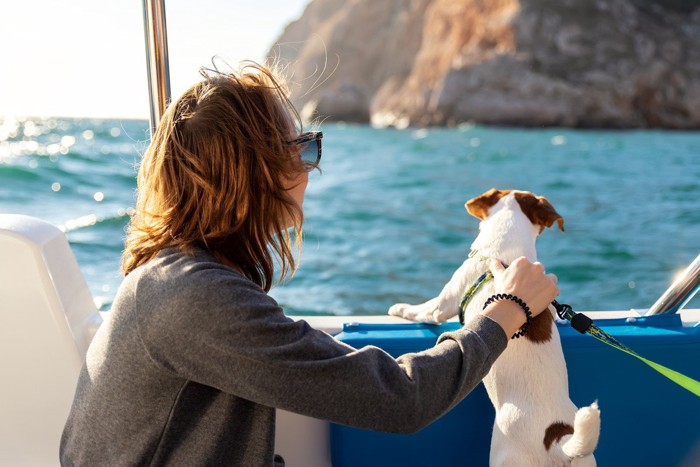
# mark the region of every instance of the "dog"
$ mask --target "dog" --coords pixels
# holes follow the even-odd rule
[[[510,340],[507,348],[495,362],[483,381],[496,412],[490,451],[490,465],[521,467],[563,466],[586,467],[597,465],[593,453],[598,441],[600,430],[600,412],[596,402],[579,410],[569,399],[567,372],[559,335],[555,322],[555,309],[551,306],[532,320],[531,326],[523,337]],[[506,265],[523,256],[532,262],[537,261],[535,244],[538,236],[556,222],[560,230],[564,231],[564,220],[546,198],[524,191],[492,189],[464,204],[470,214],[480,219],[479,234],[471,246],[471,252],[437,297],[419,305],[395,304],[389,310],[389,314],[418,322],[440,323],[458,315],[466,289],[474,293],[474,286],[488,268],[487,259],[496,258]],[[495,293],[493,281],[483,283],[463,310],[465,319],[480,313],[486,299]]]

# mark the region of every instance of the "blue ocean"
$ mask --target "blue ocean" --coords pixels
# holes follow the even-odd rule
[[[560,129],[516,129],[465,125],[451,129],[378,129],[361,125],[325,124],[322,173],[312,173],[305,203],[306,221],[301,266],[292,280],[275,288],[272,294],[290,314],[382,314],[395,302],[419,302],[435,296],[465,258],[478,230],[478,220],[466,214],[465,201],[491,188],[528,190],[547,197],[565,219],[566,232],[550,229],[537,240],[540,259],[550,271],[560,276],[561,300],[580,310],[620,310],[648,308],[700,251],[700,132],[638,131],[599,131]],[[47,119],[4,120],[0,125],[0,212],[32,215],[58,225],[67,236],[99,308],[108,311],[122,279],[119,270],[125,228],[135,199],[135,176],[140,157],[147,147],[148,123],[141,120]]]

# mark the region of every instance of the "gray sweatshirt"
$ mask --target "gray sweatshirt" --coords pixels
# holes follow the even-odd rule
[[[481,380],[508,343],[504,332],[496,322],[479,316],[458,331],[443,334],[434,348],[395,359],[377,347],[353,348],[301,321],[292,321],[263,289],[203,251],[191,256],[170,249],[127,275],[116,297],[108,320],[102,325],[89,348],[60,446],[61,464],[70,466],[185,465],[273,466],[275,407],[364,429],[402,433],[413,433],[440,417],[465,397]]]

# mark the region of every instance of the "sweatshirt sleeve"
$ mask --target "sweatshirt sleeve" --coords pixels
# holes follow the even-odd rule
[[[377,347],[352,348],[304,322],[288,319],[275,301],[256,285],[230,270],[200,265],[189,270],[187,275],[164,288],[161,280],[140,278],[137,294],[139,331],[144,347],[155,364],[176,376],[217,388],[225,392],[265,405],[339,423],[372,430],[403,433],[415,432],[438,418],[459,402],[478,384],[507,345],[507,338],[498,324],[483,316],[477,316],[458,331],[443,334],[434,347],[422,352],[406,354],[396,359]]]

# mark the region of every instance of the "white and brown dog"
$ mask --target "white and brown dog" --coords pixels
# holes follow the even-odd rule
[[[491,444],[490,461],[491,466],[564,466],[587,467],[596,465],[593,453],[598,441],[600,429],[600,413],[596,403],[579,409],[569,400],[567,371],[557,328],[554,319],[555,310],[551,307],[534,318],[528,331],[522,338],[510,340],[508,347],[496,361],[483,381],[496,412]],[[486,258],[496,258],[506,265],[523,256],[532,262],[537,261],[535,242],[541,232],[555,223],[563,230],[564,221],[545,197],[539,197],[529,192],[493,189],[466,202],[467,212],[480,219],[479,234],[471,246],[472,252],[437,297],[419,305],[395,304],[389,310],[389,314],[420,322],[440,323],[458,315],[464,293],[488,268]],[[492,280],[486,283],[473,297],[465,311],[465,319],[481,312],[484,301],[495,292]]]

